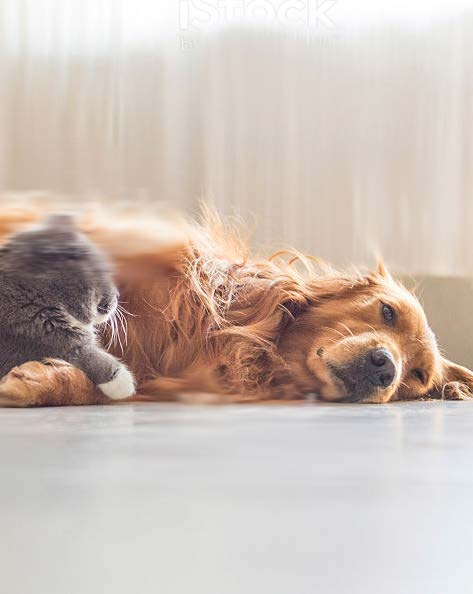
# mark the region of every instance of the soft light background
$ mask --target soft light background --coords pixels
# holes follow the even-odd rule
[[[192,210],[204,194],[224,212],[239,214],[254,229],[258,242],[268,247],[290,244],[343,264],[368,262],[380,251],[395,268],[407,273],[466,275],[473,270],[471,231],[473,224],[473,11],[465,1],[378,2],[363,0],[214,0],[168,0],[2,0],[0,16],[1,95],[0,144],[0,187],[2,191],[50,190],[83,198],[160,200]]]

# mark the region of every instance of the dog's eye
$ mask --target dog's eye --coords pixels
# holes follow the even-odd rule
[[[425,372],[423,370],[419,369],[414,369],[412,372],[412,373],[424,386],[427,382],[427,376]]]
[[[389,325],[393,325],[395,318],[395,312],[393,308],[389,305],[385,304],[382,304],[382,314],[385,322]]]
[[[412,372],[412,373],[417,380],[419,380],[424,386],[427,382],[427,375],[423,370],[419,369],[414,369]]]

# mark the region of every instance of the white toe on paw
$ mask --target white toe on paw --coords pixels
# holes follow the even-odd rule
[[[102,384],[98,384],[98,386],[103,393],[110,399],[117,400],[131,397],[135,392],[135,387],[133,375],[129,372],[127,368],[123,366],[119,370],[115,376],[111,381]]]

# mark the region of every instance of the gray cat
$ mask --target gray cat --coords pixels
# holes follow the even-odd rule
[[[64,360],[81,369],[109,398],[118,399],[129,397],[134,393],[134,378],[125,366],[99,346],[95,334],[95,326],[107,320],[114,312],[117,306],[117,290],[112,280],[107,262],[99,250],[74,228],[73,219],[67,215],[53,215],[40,227],[13,235],[0,249],[0,377],[8,373],[13,367],[28,361],[55,358]]]

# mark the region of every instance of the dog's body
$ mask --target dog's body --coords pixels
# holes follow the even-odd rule
[[[213,394],[225,401],[299,399],[312,392],[325,400],[374,402],[429,397],[470,398],[473,373],[442,358],[421,307],[413,295],[392,279],[382,265],[376,273],[343,275],[320,263],[315,266],[309,260],[292,252],[278,254],[272,259],[253,260],[247,254],[246,247],[233,229],[222,224],[215,216],[208,215],[205,225],[152,222],[111,222],[108,214],[104,223],[99,216],[83,223],[83,230],[114,260],[121,301],[127,311],[126,326],[104,339],[113,354],[124,359],[138,381],[137,399],[166,400],[189,394]],[[13,370],[0,383],[0,404],[7,406],[63,405],[104,403],[108,401],[78,369],[60,361],[27,363]],[[31,212],[4,212],[0,221],[0,235],[4,236],[28,225],[41,215]]]

